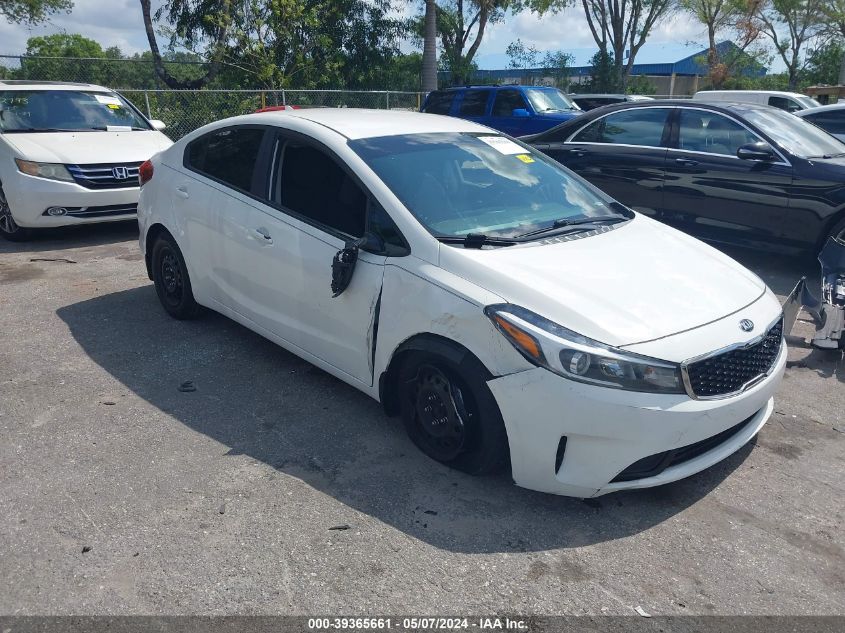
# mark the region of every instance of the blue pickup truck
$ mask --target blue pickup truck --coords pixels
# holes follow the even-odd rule
[[[433,91],[428,95],[421,109],[422,112],[453,116],[477,122],[513,136],[518,136],[539,133],[581,114],[580,108],[568,97],[557,88],[542,86],[501,85],[497,86],[466,86]]]

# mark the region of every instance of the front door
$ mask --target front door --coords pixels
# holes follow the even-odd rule
[[[677,138],[667,160],[664,190],[664,218],[671,224],[708,239],[741,243],[752,245],[782,237],[793,174],[792,166],[780,159],[768,162],[739,159],[736,154],[740,146],[764,140],[735,120],[717,112],[693,108],[681,108],[678,115]]]
[[[334,298],[332,288],[332,262],[337,253],[364,233],[368,199],[355,179],[328,153],[310,143],[280,136],[275,151],[276,172],[271,175],[266,202],[252,201],[246,234],[253,243],[248,260],[241,262],[244,276],[249,278],[250,294],[240,296],[238,310],[264,328],[306,353],[314,356],[367,385],[372,385],[372,349],[378,300],[381,292],[385,257],[360,250],[349,287]]]

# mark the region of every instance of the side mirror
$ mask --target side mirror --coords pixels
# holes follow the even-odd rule
[[[528,110],[524,108],[518,108],[512,110],[512,116],[522,118],[531,116]]]
[[[337,252],[333,259],[331,267],[332,272],[331,289],[333,298],[337,297],[344,292],[351,282],[358,256],[360,246],[364,239],[346,243],[344,248]]]
[[[156,119],[151,119],[150,122],[154,130],[161,131],[165,130],[167,126],[166,125],[163,121]]]
[[[750,143],[740,146],[737,151],[737,157],[744,160],[761,161],[770,161],[775,160],[776,155],[773,149],[768,143],[760,141],[761,142]]]

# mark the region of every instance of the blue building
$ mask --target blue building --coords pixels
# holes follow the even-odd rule
[[[674,62],[633,64],[630,75],[647,77],[659,96],[679,96],[690,95],[698,90],[700,80],[708,74],[706,48]],[[473,74],[473,83],[501,83],[526,83],[527,78],[532,83],[554,84],[554,80],[545,68],[533,68],[529,69],[512,69],[478,70]],[[570,67],[567,72],[571,85],[588,82],[592,73],[592,65]],[[745,55],[733,42],[725,41],[716,44],[721,59],[734,54]],[[760,77],[766,74],[767,69],[749,58],[748,68],[742,71],[744,75]],[[449,71],[439,73],[439,77],[443,85],[449,85]]]

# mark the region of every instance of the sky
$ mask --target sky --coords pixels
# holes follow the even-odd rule
[[[53,16],[47,24],[32,29],[0,21],[0,54],[19,54],[25,51],[27,38],[60,32],[79,33],[97,41],[104,47],[117,46],[125,53],[141,52],[148,49],[139,0],[76,0],[72,13]],[[527,11],[510,17],[503,23],[489,25],[476,60],[481,69],[506,68],[508,60],[505,50],[509,44],[519,38],[526,44],[534,45],[540,52],[561,50],[575,55],[574,65],[587,65],[590,58],[597,50],[580,7],[573,7],[561,13],[541,18]],[[680,14],[665,21],[655,29],[635,60],[639,63],[673,62],[701,50],[706,40],[703,29],[687,16]],[[153,10],[160,4],[160,0],[153,0]]]

